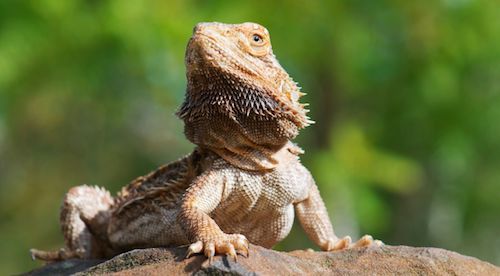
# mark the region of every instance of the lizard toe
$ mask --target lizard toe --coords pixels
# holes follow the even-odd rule
[[[215,244],[213,242],[209,242],[205,245],[204,254],[208,259],[210,265],[213,261],[213,257],[214,257],[216,252],[215,248]]]
[[[46,251],[35,249],[30,249],[30,253],[33,260],[41,260],[47,262],[54,262],[61,261],[74,258],[84,258],[84,253],[79,250],[71,250],[63,248],[60,249],[55,251]]]
[[[215,247],[216,254],[224,254],[230,257],[235,261],[237,261],[237,255],[238,253],[245,256],[248,256],[248,251],[249,243],[245,236],[238,234],[231,234],[225,236],[220,242],[216,243],[216,249]]]
[[[339,250],[348,249],[352,242],[352,240],[350,236],[345,236],[344,238],[340,239],[337,241],[336,242],[331,250],[335,251]]]
[[[203,243],[202,241],[198,241],[196,242],[191,244],[188,248],[185,259],[192,257],[191,256],[194,254],[200,253],[203,249]]]
[[[378,240],[374,240],[372,236],[370,235],[364,235],[364,236],[351,246],[351,248],[355,248],[372,247],[379,247],[384,245],[384,243],[382,241]]]
[[[351,248],[355,248],[368,247],[373,244],[374,241],[372,236],[370,235],[364,235],[363,237],[359,239],[356,243],[352,244]]]
[[[233,234],[229,235],[225,235],[221,237],[196,241],[189,246],[187,250],[186,257],[187,258],[191,257],[192,255],[197,254],[202,252],[208,259],[211,264],[215,255],[226,255],[231,258],[235,261],[237,261],[237,254],[243,255],[247,257],[249,253],[249,243],[245,236],[238,234]]]
[[[234,246],[237,253],[246,257],[250,256],[249,255],[249,242],[246,238],[246,237],[240,234],[236,234],[236,238],[232,243]]]
[[[237,258],[236,253],[237,255],[234,245],[231,243],[224,243],[219,249],[219,251],[224,252],[227,256],[232,258],[235,262],[237,262]]]

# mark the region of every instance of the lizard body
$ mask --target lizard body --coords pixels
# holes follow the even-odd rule
[[[180,245],[189,245],[187,256],[196,253],[203,253],[211,259],[215,254],[227,254],[236,258],[236,254],[247,254],[249,242],[270,248],[288,235],[296,215],[308,236],[323,250],[336,250],[360,246],[381,245],[367,235],[352,245],[349,237],[340,239],[335,235],[322,199],[311,175],[298,158],[303,151],[291,142],[302,128],[311,123],[303,104],[298,101],[302,94],[296,84],[277,61],[272,51],[268,30],[255,23],[232,24],[212,23],[201,23],[196,25],[186,50],[187,88],[185,100],[177,114],[185,123],[185,136],[197,146],[193,152],[182,159],[163,166],[151,173],[133,181],[114,197],[102,188],[83,185],[72,188],[65,197],[61,211],[61,225],[65,239],[65,249],[49,252],[32,249],[33,258],[51,261],[70,258],[94,258],[109,257],[134,248]]]

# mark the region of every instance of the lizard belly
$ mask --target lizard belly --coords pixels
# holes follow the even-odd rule
[[[294,217],[294,211],[292,203],[277,209],[273,209],[266,205],[258,206],[246,212],[244,216],[231,216],[223,215],[225,209],[219,209],[217,213],[221,215],[215,215],[214,219],[221,229],[226,233],[237,233],[245,235],[249,241],[255,244],[269,248],[286,237],[292,228]]]
[[[260,212],[260,216],[256,214],[257,218],[249,223],[242,229],[242,233],[252,242],[265,247],[270,248],[286,237],[292,228],[294,217],[294,210],[291,204],[272,212]]]
[[[291,169],[284,166],[269,173],[264,174],[246,173],[238,173],[232,182],[227,185],[232,186],[229,193],[223,203],[212,212],[211,216],[225,233],[237,233],[245,235],[251,242],[269,248],[286,237],[290,231],[293,224],[294,216],[294,211],[293,202],[304,195],[299,191],[300,183],[295,183],[296,176],[290,173]]]

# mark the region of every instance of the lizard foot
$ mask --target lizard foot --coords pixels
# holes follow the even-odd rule
[[[207,239],[204,241],[200,240],[190,245],[187,251],[186,258],[188,258],[194,254],[203,252],[205,256],[209,258],[209,263],[212,263],[213,257],[217,254],[224,254],[231,257],[237,262],[237,254],[243,255],[248,258],[249,250],[249,243],[245,236],[238,234],[225,234],[222,238],[216,239]]]
[[[374,240],[372,236],[370,235],[365,235],[361,238],[355,243],[350,246],[350,248],[354,248],[369,247],[373,246],[375,247],[379,247],[383,245],[384,245],[382,241],[378,240]]]
[[[374,246],[377,247],[384,245],[382,241],[378,240],[374,240],[372,236],[368,235],[364,235],[364,236],[354,243],[352,243],[352,240],[350,236],[347,236],[343,238],[336,241],[328,241],[326,248],[327,251],[335,251],[352,248],[358,248]]]
[[[81,258],[82,256],[81,252],[77,251],[72,251],[62,248],[61,249],[54,251],[44,251],[36,249],[30,249],[31,256],[33,260],[40,260],[48,262],[53,262],[65,260],[75,258]]]

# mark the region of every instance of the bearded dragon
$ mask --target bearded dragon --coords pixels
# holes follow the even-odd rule
[[[269,249],[287,236],[292,226],[295,213],[309,238],[323,250],[328,251],[383,244],[366,235],[353,244],[350,237],[338,238],[334,233],[327,211],[310,172],[300,163],[299,156],[303,151],[290,141],[298,135],[299,130],[311,124],[304,105],[298,102],[303,94],[297,85],[277,61],[271,47],[269,32],[263,26],[253,23],[234,24],[200,23],[195,26],[187,47],[185,59],[187,70],[187,89],[185,99],[177,114],[185,125],[185,136],[197,146],[192,153],[179,160],[163,166],[145,176],[139,177],[126,186],[113,198],[106,189],[84,185],[71,188],[65,196],[61,210],[60,221],[66,247],[56,251],[31,250],[32,258],[53,261],[71,258],[108,258],[130,249],[139,248],[188,245],[186,258],[200,252],[212,260],[213,256],[223,254],[236,258],[237,254],[248,255],[249,242]]]

